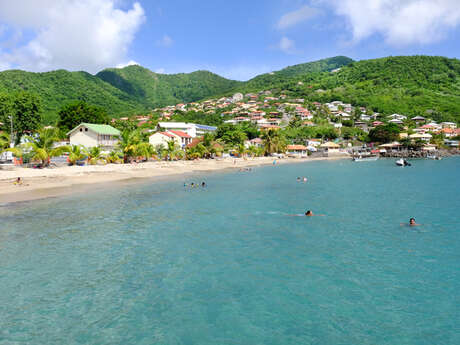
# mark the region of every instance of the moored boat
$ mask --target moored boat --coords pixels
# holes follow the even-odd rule
[[[396,159],[395,164],[398,166],[411,166],[411,164],[406,160],[402,158],[401,158],[397,160]]]
[[[356,162],[371,161],[375,161],[379,159],[379,156],[375,155],[367,155],[361,156],[362,155],[354,157],[351,159]]]

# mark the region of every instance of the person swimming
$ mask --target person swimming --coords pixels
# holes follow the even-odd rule
[[[306,177],[303,177],[303,181],[305,184],[308,180]]]
[[[415,220],[415,218],[410,218],[409,223],[410,226],[417,226],[421,224],[417,224]]]
[[[203,181],[201,184],[201,185],[203,188],[206,187],[206,183]]]
[[[22,182],[21,177],[17,177],[17,178],[14,183],[14,185],[21,185],[23,184],[23,180]]]
[[[297,181],[300,182],[301,181],[301,177],[297,177]]]
[[[313,216],[314,215],[312,211],[310,210],[309,210],[305,212],[305,216]]]

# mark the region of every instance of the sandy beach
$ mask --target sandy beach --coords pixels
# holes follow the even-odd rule
[[[274,157],[258,157],[243,159],[222,159],[166,162],[162,161],[133,164],[119,164],[76,166],[68,166],[42,169],[16,168],[12,170],[0,170],[0,203],[20,202],[81,192],[92,189],[96,186],[103,185],[109,186],[116,182],[149,179],[157,179],[203,172],[210,172],[228,169],[237,169],[248,167],[273,164]],[[342,159],[348,157],[339,156],[335,157],[308,158],[302,159],[290,158],[276,159],[277,164],[298,163],[312,161]],[[14,185],[16,177],[20,177],[24,180],[22,185]]]

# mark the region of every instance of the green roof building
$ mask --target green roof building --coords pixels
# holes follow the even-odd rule
[[[120,135],[120,131],[110,125],[82,123],[67,133],[69,137],[71,145],[80,145],[84,146],[88,148],[97,146],[105,150],[111,150],[117,145]]]

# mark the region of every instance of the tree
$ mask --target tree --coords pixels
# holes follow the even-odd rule
[[[169,140],[167,144],[167,146],[165,150],[165,159],[170,160],[175,160],[182,157],[181,151],[175,140]]]
[[[11,123],[14,131],[9,135],[13,137],[15,142],[17,145],[24,134],[33,132],[39,129],[41,125],[41,111],[42,113],[41,99],[35,94],[23,91],[21,91],[14,94],[0,94],[0,122],[4,123],[4,129],[9,132],[11,132]]]
[[[90,105],[83,101],[79,101],[72,103],[68,104],[61,108],[59,112],[59,119],[57,125],[59,128],[67,132],[79,125],[80,123],[84,123],[105,124],[109,123],[109,117],[105,109],[101,107]]]
[[[54,147],[54,145],[59,139],[56,129],[42,129],[34,136],[28,136],[25,138],[29,141],[22,145],[23,149],[29,149],[32,156],[32,160],[36,160],[41,162],[40,166],[45,167],[49,165],[51,157],[59,156],[64,153],[69,151],[69,147],[65,146],[58,147]]]
[[[282,136],[280,132],[276,130],[272,129],[267,130],[269,131],[264,131],[261,136],[262,139],[264,143],[264,151],[266,155],[273,154],[271,153],[281,152],[285,149],[286,143],[284,136]]]
[[[103,156],[99,147],[95,146],[90,148],[87,153],[88,153],[88,160],[89,164],[94,165],[101,161],[105,161],[105,159]]]
[[[69,151],[69,157],[68,157],[70,165],[74,165],[77,164],[77,161],[81,161],[89,156],[89,154],[85,148],[83,146],[79,145],[73,145],[73,146],[69,148],[68,153]]]
[[[390,123],[390,124],[378,126],[370,130],[369,135],[369,140],[380,143],[386,143],[398,140],[400,131],[399,127],[395,124]]]

